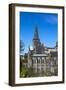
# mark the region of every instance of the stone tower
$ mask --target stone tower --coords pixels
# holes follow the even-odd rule
[[[38,29],[37,25],[35,28],[34,37],[33,39],[35,40],[39,40]]]
[[[44,52],[44,48],[40,41],[38,31],[38,27],[36,25],[34,34],[33,43],[34,53],[37,54],[42,54]]]

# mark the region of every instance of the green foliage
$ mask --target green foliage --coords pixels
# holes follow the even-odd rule
[[[41,76],[39,77],[44,76],[51,76],[55,75],[55,74],[48,71],[46,72],[36,72],[38,73],[35,72],[31,69],[26,68],[22,67],[22,69],[20,73],[20,77],[37,77]]]
[[[28,69],[27,68],[23,68],[22,66],[22,69],[20,73],[20,77],[27,77],[28,75]]]
[[[31,77],[32,75],[32,69],[27,69],[29,68],[22,67],[21,71],[20,72],[20,77]]]
[[[25,55],[23,60],[22,58],[24,57],[20,56],[20,62],[25,63],[29,62],[28,61],[27,55],[26,57]]]
[[[37,77],[41,76],[39,77],[44,76],[51,76],[55,75],[55,74],[48,71],[46,72],[36,72],[38,73],[35,72],[31,69],[25,68],[23,67],[21,72],[20,73],[20,77]]]

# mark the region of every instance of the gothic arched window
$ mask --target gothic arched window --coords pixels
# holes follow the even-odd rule
[[[38,63],[40,63],[40,59],[36,59],[38,60]]]

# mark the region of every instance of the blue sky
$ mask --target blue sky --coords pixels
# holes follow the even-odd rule
[[[32,40],[34,36],[34,33],[36,25],[37,25],[38,29],[39,36],[41,43],[45,44],[43,45],[49,47],[54,47],[56,43],[56,42],[58,39],[58,15],[57,14],[49,13],[36,13],[32,12],[34,13],[30,12],[20,12],[20,40],[22,40],[24,42],[25,48],[24,52],[28,52],[28,47],[32,44]]]

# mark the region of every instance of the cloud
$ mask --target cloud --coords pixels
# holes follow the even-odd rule
[[[57,24],[58,22],[58,16],[56,15],[47,15],[47,17],[45,19],[47,23],[52,24]]]

